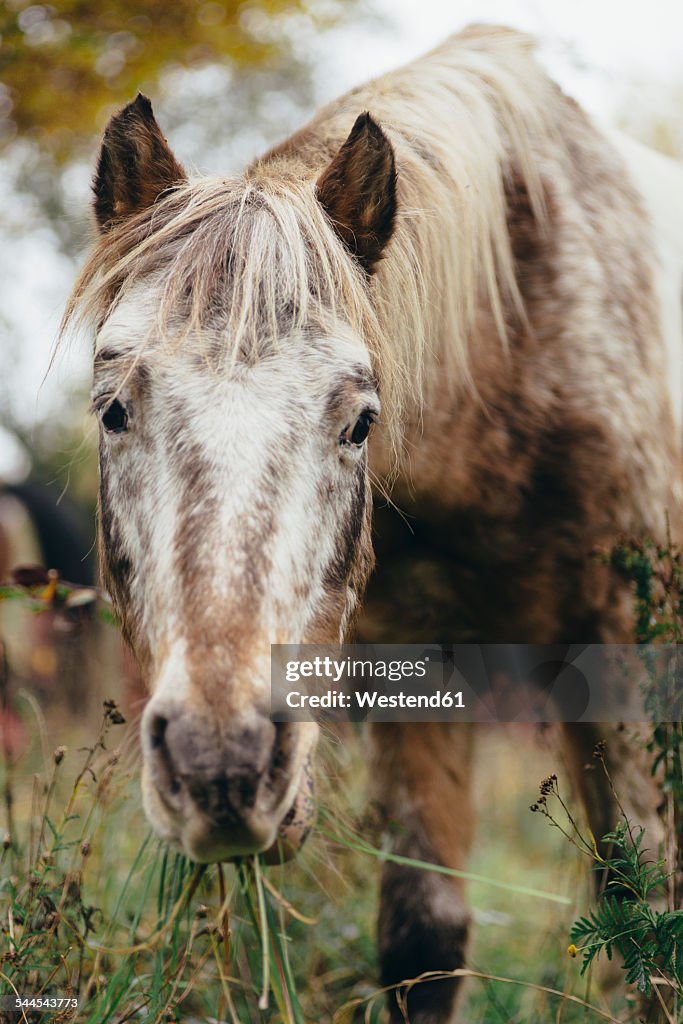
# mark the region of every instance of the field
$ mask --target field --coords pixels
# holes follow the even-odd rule
[[[683,566],[679,452],[673,427],[683,418],[678,330],[683,277],[683,91],[673,3],[643,10],[580,4],[477,4],[398,0],[53,0],[6,0],[0,7],[0,180],[3,184],[0,379],[0,1024],[389,1024],[387,1002],[434,978],[409,979],[397,993],[381,990],[376,935],[382,863],[399,860],[415,874],[449,869],[392,855],[387,832],[404,830],[405,850],[446,850],[462,811],[425,777],[436,813],[392,776],[396,821],[384,822],[371,800],[366,733],[355,724],[324,732],[315,762],[318,817],[303,849],[292,863],[268,867],[261,856],[200,868],[166,846],[151,829],[141,804],[139,734],[144,672],[151,688],[147,769],[158,778],[156,829],[173,816],[189,850],[258,849],[280,822],[300,826],[302,734],[273,733],[263,702],[269,641],[341,636],[362,606],[369,636],[455,639],[633,640],[627,680],[604,675],[613,704],[611,748],[574,736],[578,767],[585,759],[594,836],[583,819],[554,726],[482,726],[472,784],[478,831],[463,875],[473,924],[462,979],[462,1024],[683,1024],[683,702],[676,654],[662,672],[650,646],[683,642]],[[404,884],[395,924],[395,964],[455,941],[461,905],[419,913],[419,897]],[[511,681],[545,687],[521,662],[490,675],[519,720]],[[623,707],[643,696],[647,727],[631,746]],[[599,127],[607,122],[680,162],[671,164]],[[409,756],[383,770],[416,774],[427,759]],[[431,57],[396,69],[456,33]],[[125,648],[113,608],[136,651]],[[439,758],[449,783],[461,774]],[[554,710],[575,720],[555,693]],[[282,818],[298,779],[300,797]]]
[[[98,736],[83,737],[74,725],[33,721],[33,743],[2,781],[6,801],[12,797],[13,836],[4,843],[0,892],[3,940],[2,992],[80,996],[80,1010],[52,1018],[99,1024],[139,1020],[155,1022],[382,1021],[385,1013],[378,990],[374,932],[380,855],[353,848],[381,842],[364,799],[363,736],[359,733],[326,738],[321,763],[321,811],[317,826],[297,863],[270,869],[252,862],[198,871],[182,858],[168,851],[148,832],[138,793],[135,725],[118,723],[119,712],[109,707]],[[469,892],[475,925],[469,967],[476,976],[466,981],[466,1020],[473,1022],[566,1022],[608,1019],[549,990],[575,996],[607,1011],[609,1007],[596,982],[579,978],[580,960],[566,955],[570,922],[586,908],[589,896],[587,866],[568,842],[528,807],[536,795],[539,780],[553,770],[566,777],[551,731],[540,735],[500,727],[481,735],[475,790],[481,818],[470,870],[490,881],[471,882]],[[566,897],[567,905],[523,893],[528,888]],[[25,704],[23,714],[29,720],[38,710]]]

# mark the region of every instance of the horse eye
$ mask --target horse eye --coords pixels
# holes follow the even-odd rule
[[[125,407],[116,398],[107,406],[102,415],[102,423],[106,431],[112,433],[119,433],[123,432],[127,429],[128,421],[128,417]]]
[[[369,413],[362,413],[357,420],[350,435],[350,442],[355,445],[361,445],[367,439],[373,420]]]

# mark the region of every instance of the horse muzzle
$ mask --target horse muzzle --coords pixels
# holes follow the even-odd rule
[[[311,768],[311,756],[315,740],[310,726],[290,723],[276,724],[257,712],[231,718],[229,725],[187,713],[181,704],[157,701],[153,696],[142,718],[143,777],[143,804],[154,831],[197,863],[211,863],[263,852],[271,864],[291,858],[305,841],[315,814]]]

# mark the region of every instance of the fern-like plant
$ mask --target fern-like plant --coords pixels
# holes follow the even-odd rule
[[[651,994],[653,979],[660,979],[683,996],[683,911],[662,911],[655,909],[654,900],[664,895],[668,877],[663,861],[648,862],[644,845],[645,830],[622,821],[613,831],[603,836],[603,844],[611,851],[609,856],[602,857],[594,850],[597,870],[609,872],[609,883],[592,910],[573,924],[570,934],[572,955],[583,954],[581,974],[585,974],[599,954],[603,953],[611,960],[615,952],[622,958],[625,974],[625,980],[647,995]]]
[[[651,996],[654,984],[665,985],[677,1005],[683,998],[683,910],[660,910],[657,905],[665,902],[670,874],[663,859],[651,860],[645,845],[646,833],[642,827],[632,825],[622,810],[622,819],[614,829],[602,836],[601,848],[610,851],[603,856],[592,833],[580,829],[561,793],[556,775],[551,775],[541,783],[539,797],[530,810],[540,813],[585,855],[593,861],[593,865],[608,881],[589,913],[575,921],[570,932],[569,954],[573,957],[582,956],[581,975],[585,974],[601,953],[611,960],[616,953],[622,960],[626,981],[646,996]],[[602,767],[611,785],[603,744],[598,744],[592,756]],[[555,806],[561,808],[562,818],[557,813]]]

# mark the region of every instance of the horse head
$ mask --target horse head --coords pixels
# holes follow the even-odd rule
[[[197,862],[209,862],[269,849],[307,801],[309,767],[318,727],[308,723],[273,724],[270,717],[270,644],[338,641],[346,634],[373,564],[367,439],[381,410],[367,339],[373,314],[367,296],[373,271],[392,233],[395,207],[395,173],[391,144],[369,115],[360,115],[342,148],[328,152],[315,176],[283,170],[277,158],[256,164],[239,179],[189,181],[158,128],[149,101],[140,97],[111,119],[104,137],[94,185],[99,242],[75,294],[97,322],[92,403],[100,426],[100,550],[104,576],[128,640],[142,667],[151,694],[141,721],[144,807],[156,832]]]

